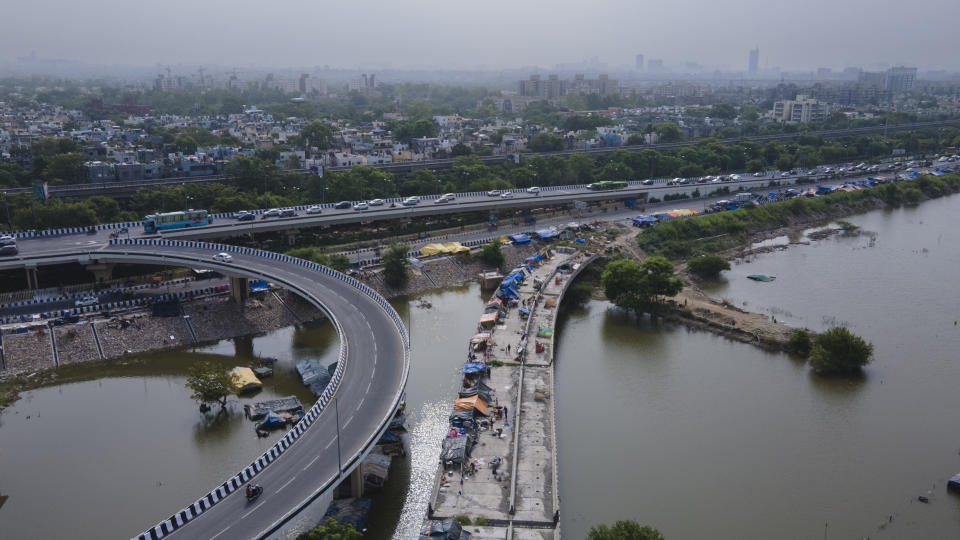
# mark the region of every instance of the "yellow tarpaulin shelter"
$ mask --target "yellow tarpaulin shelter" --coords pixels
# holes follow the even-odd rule
[[[252,369],[247,367],[236,367],[229,372],[233,375],[237,390],[238,393],[250,392],[262,388],[262,383],[256,376]]]
[[[452,254],[464,252],[469,252],[469,248],[463,245],[459,242],[448,242],[444,243],[433,243],[423,246],[420,250],[420,254],[424,256],[437,254],[438,253]]]
[[[477,395],[463,398],[455,399],[455,410],[464,410],[475,409],[483,415],[488,415],[487,409],[489,405]]]

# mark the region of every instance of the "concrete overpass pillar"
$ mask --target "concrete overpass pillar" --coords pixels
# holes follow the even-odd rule
[[[112,279],[112,271],[115,265],[111,263],[97,263],[93,264],[88,264],[85,268],[94,275],[96,282],[104,282]]]
[[[293,246],[296,244],[297,232],[296,230],[286,230],[285,234],[288,245]]]
[[[242,302],[249,298],[249,286],[247,278],[241,277],[230,277],[230,291],[232,299],[238,302]]]
[[[361,462],[350,475],[349,479],[350,483],[351,495],[354,497],[362,497],[363,493],[364,480],[363,469],[363,463]]]
[[[38,269],[35,267],[25,267],[27,289],[39,289],[38,276]]]

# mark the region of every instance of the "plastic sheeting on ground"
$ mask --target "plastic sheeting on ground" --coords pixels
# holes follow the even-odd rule
[[[421,247],[420,254],[425,256],[439,253],[450,254],[469,252],[469,248],[463,245],[459,242],[447,242],[445,243],[432,243]]]
[[[455,519],[450,519],[435,521],[429,521],[422,526],[419,540],[470,540],[472,534],[463,530],[459,522]]]
[[[464,363],[463,373],[465,374],[476,373],[481,372],[487,369],[486,365],[482,363]]]
[[[517,244],[526,244],[531,242],[531,238],[525,234],[515,234],[508,236],[512,243]]]

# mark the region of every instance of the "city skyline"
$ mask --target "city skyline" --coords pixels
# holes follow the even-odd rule
[[[789,21],[781,21],[781,7],[756,0],[735,0],[731,3],[664,6],[615,0],[602,0],[589,6],[589,13],[602,22],[585,26],[581,21],[587,10],[581,3],[561,0],[547,13],[534,3],[493,0],[488,4],[453,9],[427,0],[399,9],[381,0],[371,0],[361,14],[350,6],[308,4],[294,0],[281,0],[271,12],[291,15],[282,24],[266,23],[257,4],[214,0],[204,5],[201,14],[194,3],[172,0],[160,11],[111,0],[97,0],[92,4],[72,4],[56,0],[9,5],[5,15],[19,24],[11,25],[0,37],[0,65],[16,64],[18,58],[60,59],[98,65],[208,64],[262,67],[331,66],[364,69],[393,68],[516,69],[534,65],[545,69],[596,57],[610,69],[633,69],[637,54],[664,61],[664,67],[681,73],[689,62],[713,71],[747,72],[746,54],[757,46],[763,51],[759,69],[777,66],[786,71],[814,71],[821,66],[831,68],[909,65],[925,69],[960,70],[960,63],[945,44],[955,18],[960,15],[960,4],[949,0],[920,0],[919,11],[937,13],[907,39],[878,39],[882,36],[904,35],[903,21],[880,4],[838,4],[815,0]],[[130,23],[105,26],[101,13],[116,13]],[[467,22],[473,32],[463,33]]]

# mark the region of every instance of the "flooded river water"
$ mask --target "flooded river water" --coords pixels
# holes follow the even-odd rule
[[[960,471],[960,364],[956,352],[960,343],[960,293],[951,279],[960,262],[959,196],[911,208],[878,212],[848,219],[876,235],[839,236],[759,256],[732,269],[707,292],[792,324],[819,330],[841,323],[875,344],[875,361],[855,380],[822,380],[796,359],[684,327],[630,318],[604,301],[564,310],[557,341],[557,412],[563,537],[580,539],[592,525],[629,518],[658,527],[669,538],[960,538],[960,498],[944,491],[945,479]],[[257,439],[235,399],[225,417],[205,421],[183,385],[188,364],[203,356],[238,365],[254,355],[279,357],[277,372],[256,399],[292,394],[312,403],[292,369],[300,358],[335,359],[336,339],[327,324],[317,324],[197,348],[138,356],[125,365],[82,366],[63,371],[60,384],[24,393],[23,399],[0,415],[0,494],[11,496],[0,512],[0,538],[127,538],[188,503],[262,452],[274,439]],[[398,523],[405,538],[419,526],[418,508],[424,508],[446,415],[456,391],[467,341],[486,297],[474,286],[425,294],[418,300],[399,299],[393,303],[411,328],[413,363],[407,394],[411,452],[393,468],[387,490],[375,498],[368,538],[391,538]],[[757,283],[745,278],[754,272],[777,276],[775,282]],[[931,504],[917,503],[917,495],[928,495]]]

